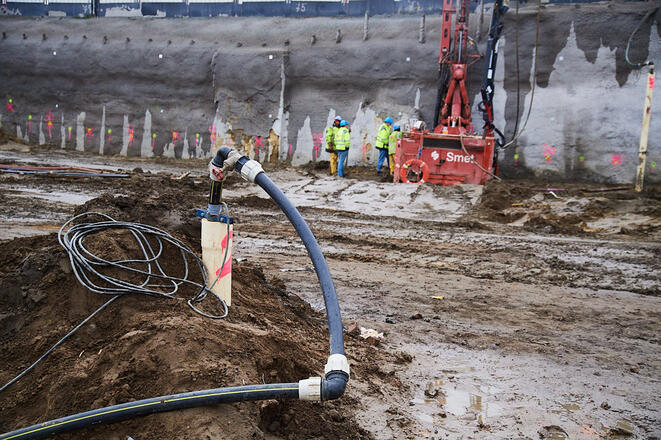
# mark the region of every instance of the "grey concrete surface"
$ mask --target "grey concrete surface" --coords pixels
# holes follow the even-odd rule
[[[337,113],[353,124],[350,163],[375,162],[373,142],[380,121],[389,114],[402,125],[418,117],[430,123],[434,109],[441,16],[426,16],[425,43],[418,43],[420,19],[412,16],[371,17],[368,40],[363,41],[363,18],[253,18],[175,19],[115,18],[93,19],[50,18],[38,19],[7,17],[0,19],[0,98],[4,98],[0,112],[2,129],[33,143],[49,143],[62,148],[131,156],[206,157],[219,145],[232,145],[262,161],[285,161],[296,165],[328,158],[321,145],[321,134]],[[518,142],[499,156],[503,176],[528,175],[629,183],[634,178],[647,72],[632,71],[623,60],[628,36],[651,7],[650,3],[601,3],[574,5],[542,6],[536,87],[530,119]],[[525,5],[516,17],[513,9],[507,15],[498,69],[495,102],[496,124],[510,137],[524,122],[531,99],[537,5]],[[661,59],[661,11],[651,21],[643,24],[631,46],[632,60]],[[661,159],[660,95],[654,97],[647,172],[649,181],[661,181],[661,168],[650,166]],[[480,9],[471,15],[472,35],[481,37],[480,47],[482,51],[491,7],[487,4],[483,30],[477,31]],[[479,98],[480,62],[471,69],[470,94],[475,102]],[[519,81],[516,66],[516,22],[518,22]],[[474,123],[479,130],[481,117],[474,102]],[[337,29],[341,29],[342,41],[336,42]],[[517,113],[517,90],[521,101]]]

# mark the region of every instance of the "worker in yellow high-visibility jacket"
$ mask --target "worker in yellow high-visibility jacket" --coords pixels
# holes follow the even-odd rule
[[[338,164],[337,173],[338,177],[345,177],[345,166],[347,159],[350,146],[350,133],[348,121],[342,120],[338,131],[335,136],[335,150],[338,155]]]
[[[389,145],[388,149],[389,157],[389,161],[390,175],[392,176],[394,175],[395,161],[395,157],[397,142],[401,137],[402,133],[401,133],[399,125],[395,124],[393,127],[393,131],[389,138]]]
[[[388,153],[389,139],[391,132],[391,128],[393,123],[393,119],[391,117],[387,117],[384,121],[379,128],[375,144],[375,148],[379,151],[379,154],[377,162],[377,174],[381,176],[381,169],[383,165],[384,161],[388,161]]]
[[[338,161],[338,157],[337,153],[334,148],[334,142],[335,136],[339,130],[342,119],[340,116],[336,116],[332,126],[327,128],[325,134],[325,139],[326,145],[325,149],[330,155],[330,175],[334,175],[337,173]]]

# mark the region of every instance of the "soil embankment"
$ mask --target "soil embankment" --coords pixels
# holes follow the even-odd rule
[[[353,372],[347,394],[340,401],[327,403],[279,402],[241,403],[152,416],[86,432],[84,438],[255,438],[521,438],[621,438],[659,438],[659,337],[661,331],[659,187],[651,185],[640,195],[622,186],[516,180],[446,188],[381,182],[367,168],[350,168],[348,180],[329,177],[324,169],[275,168],[268,171],[302,212],[320,242],[334,278],[347,330],[346,345]],[[322,372],[327,350],[323,303],[309,260],[291,225],[262,191],[233,176],[225,184],[224,197],[235,220],[234,304],[227,319],[216,322],[198,316],[182,302],[138,297],[120,298],[25,378],[0,395],[0,430],[6,430],[83,410],[134,399],[194,389],[298,379]],[[2,237],[0,363],[9,366],[0,373],[4,384],[105,299],[77,285],[53,232],[75,212],[100,211],[120,220],[137,221],[161,227],[199,251],[199,224],[192,210],[205,206],[208,183],[203,162],[189,169],[184,161],[161,163],[55,152],[3,151],[3,163],[67,164],[125,172],[131,177],[122,179],[3,174],[0,178]],[[131,252],[121,237],[99,238],[98,249],[116,257]],[[383,336],[360,338],[361,326]]]

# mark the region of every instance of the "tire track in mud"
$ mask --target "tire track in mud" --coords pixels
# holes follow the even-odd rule
[[[455,269],[438,269],[429,263],[437,254],[471,255],[475,250],[470,243],[441,242],[453,229],[445,228],[430,233],[437,241],[410,246],[408,236],[421,234],[427,225],[410,226],[399,238],[389,238],[383,232],[391,223],[362,215],[340,228],[328,215],[323,223],[308,210],[307,215],[322,245],[330,243],[341,251],[325,252],[335,279],[345,318],[385,333],[384,350],[404,350],[415,358],[409,366],[386,365],[383,370],[393,372],[393,380],[409,385],[412,394],[390,393],[390,404],[371,401],[369,405],[385,413],[382,420],[372,411],[367,414],[386,434],[380,438],[405,437],[406,431],[418,437],[430,437],[434,431],[452,436],[469,435],[480,429],[475,422],[479,415],[495,437],[506,438],[517,432],[533,438],[541,424],[554,420],[577,439],[586,421],[614,427],[616,414],[626,415],[643,432],[654,432],[654,406],[661,401],[641,388],[653,386],[654,378],[661,368],[655,353],[658,342],[659,302],[657,298],[624,292],[590,290],[499,279],[487,280],[461,274]],[[237,228],[245,227],[255,236],[264,236],[275,229],[270,238],[286,244],[267,251],[269,256],[259,257],[283,278],[288,287],[318,307],[322,305],[310,286],[316,285],[314,274],[306,272],[278,272],[279,268],[306,266],[304,250],[291,247],[296,238],[286,230],[272,225],[279,222],[277,216],[269,217],[267,223],[246,215]],[[473,412],[468,403],[459,409],[449,404],[466,389],[499,410],[496,416]],[[619,412],[605,414],[590,398],[617,403]],[[422,393],[432,383],[439,383],[439,399],[430,399]],[[584,240],[587,246],[608,242],[616,250],[627,243],[593,240]],[[567,401],[582,408],[568,415],[561,405]],[[534,260],[536,247],[516,258]],[[478,390],[493,387],[503,390],[496,396]],[[511,246],[500,245],[498,251],[503,257],[511,252]],[[553,240],[558,251],[573,241]],[[594,390],[605,382],[610,384],[595,397]],[[621,388],[638,387],[621,398]],[[521,404],[529,410],[524,417],[519,409]],[[433,300],[430,295],[443,295],[445,300]],[[415,313],[421,313],[422,319],[410,320]],[[568,370],[575,380],[567,382]],[[456,364],[448,364],[448,358],[455,358]],[[395,324],[384,323],[386,317]]]

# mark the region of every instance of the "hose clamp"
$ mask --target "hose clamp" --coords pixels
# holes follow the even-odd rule
[[[350,374],[350,367],[347,359],[345,355],[339,354],[331,354],[325,366],[325,375],[333,371],[341,371],[345,373],[349,376]]]
[[[223,168],[222,170],[224,174],[227,174],[234,169],[237,162],[243,156],[237,151],[232,148],[227,158],[223,162]]]
[[[322,377],[310,377],[310,378],[299,381],[299,400],[321,401],[321,389]]]
[[[222,169],[213,164],[213,161],[210,161],[208,166],[209,174],[209,178],[213,181],[221,182],[223,180],[224,176]]]
[[[241,175],[244,180],[254,183],[255,179],[258,174],[263,172],[263,169],[260,163],[254,160],[250,160],[244,164],[241,168]]]

